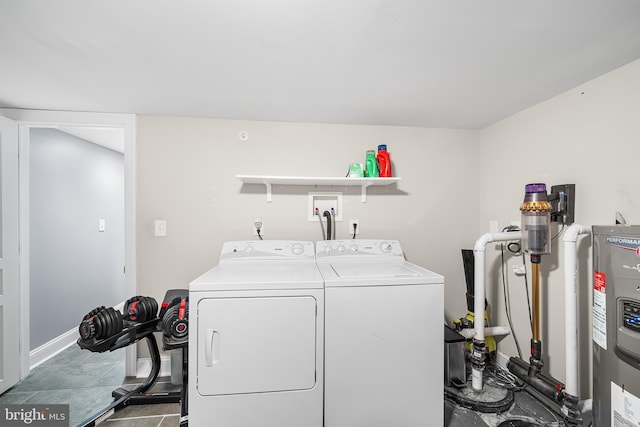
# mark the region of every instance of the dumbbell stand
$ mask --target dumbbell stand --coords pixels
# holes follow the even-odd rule
[[[111,404],[80,424],[81,427],[93,427],[103,422],[109,417],[119,410],[131,405],[155,404],[160,403],[177,403],[181,402],[181,412],[182,414],[180,426],[187,426],[182,421],[182,417],[186,419],[186,409],[187,407],[185,394],[187,369],[186,362],[186,348],[183,348],[183,389],[179,392],[145,393],[152,387],[156,381],[160,370],[161,361],[158,346],[152,330],[149,330],[138,336],[136,341],[142,339],[146,340],[152,362],[150,374],[142,384],[132,390],[128,390],[121,387],[114,390],[112,394],[115,400]]]
[[[180,349],[182,356],[182,387],[179,393],[180,396],[181,410],[179,425],[181,427],[188,427],[188,341],[187,337],[176,339],[176,338],[163,335],[163,350],[171,350]]]

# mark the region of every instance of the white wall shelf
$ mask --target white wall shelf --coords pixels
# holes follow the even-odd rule
[[[357,186],[361,187],[361,201],[366,203],[367,192],[367,188],[371,186],[386,186],[400,181],[401,177],[367,178],[326,177],[300,177],[278,176],[246,175],[236,175],[236,177],[246,184],[264,184],[266,188],[267,203],[272,201],[272,185],[314,185],[337,186]]]

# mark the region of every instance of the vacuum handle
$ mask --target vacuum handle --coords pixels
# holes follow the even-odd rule
[[[210,367],[219,362],[219,349],[220,333],[212,329],[207,329],[205,337],[205,366]]]

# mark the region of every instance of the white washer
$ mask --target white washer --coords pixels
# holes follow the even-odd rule
[[[238,427],[323,427],[323,353],[324,301],[323,280],[316,266],[313,242],[273,241],[249,241],[224,243],[218,265],[190,283],[189,390],[189,423],[195,426]]]
[[[444,425],[443,370],[444,277],[406,261],[398,240],[345,240],[341,241],[322,241],[316,243],[316,261],[325,281],[325,398],[324,427],[387,427],[391,426],[416,427]]]

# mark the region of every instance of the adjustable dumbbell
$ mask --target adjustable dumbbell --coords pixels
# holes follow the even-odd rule
[[[124,309],[126,320],[142,323],[151,320],[157,316],[158,310],[158,303],[153,297],[135,296],[126,301]]]
[[[100,340],[108,338],[121,332],[123,328],[123,319],[121,313],[112,307],[106,308],[102,306],[91,311],[85,316],[80,324],[79,329],[80,336],[83,340],[87,340],[93,338]]]
[[[182,338],[188,335],[188,297],[181,298],[174,298],[167,307],[162,318],[162,326],[165,336],[178,338]]]

